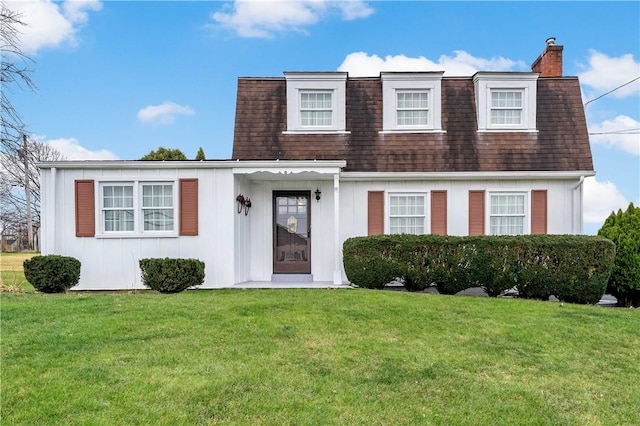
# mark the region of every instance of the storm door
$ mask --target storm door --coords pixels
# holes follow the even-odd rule
[[[311,260],[310,212],[309,205],[310,191],[278,191],[273,193],[273,204],[274,208],[273,219],[273,273],[278,274],[311,274]]]

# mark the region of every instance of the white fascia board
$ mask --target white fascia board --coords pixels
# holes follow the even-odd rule
[[[427,172],[423,173],[380,173],[358,172],[342,172],[339,178],[343,181],[357,181],[380,180],[394,181],[411,180],[499,180],[521,180],[538,179],[557,180],[576,179],[595,175],[595,171],[565,171],[561,172],[543,171],[519,171],[515,172],[437,172],[431,173]]]
[[[284,72],[285,80],[296,81],[346,81],[348,74],[347,72]]]
[[[41,162],[36,165],[41,169],[49,169],[53,168],[62,169],[104,169],[108,170],[121,169],[238,169],[252,168],[263,171],[267,168],[302,168],[316,171],[320,168],[336,168],[340,169],[346,167],[346,161],[342,160],[307,160],[303,161],[295,160],[278,160],[256,161],[227,160],[199,161],[192,160],[188,161],[153,161],[131,160],[93,160],[89,161],[69,161]]]

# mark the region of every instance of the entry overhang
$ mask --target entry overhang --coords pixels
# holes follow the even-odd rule
[[[238,161],[233,169],[233,175],[245,175],[251,180],[325,180],[333,180],[333,177],[340,174],[342,168],[346,167],[346,161],[342,160],[337,161],[333,160],[307,161],[269,161],[257,162],[253,161],[245,162]]]

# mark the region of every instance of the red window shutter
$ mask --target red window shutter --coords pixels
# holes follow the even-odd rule
[[[378,235],[384,233],[384,191],[368,191],[368,235]]]
[[[446,235],[447,233],[447,191],[431,191],[431,234]]]
[[[485,219],[485,191],[469,191],[469,236],[478,235],[484,235]]]
[[[531,234],[547,234],[547,190],[532,190],[531,195]]]
[[[75,180],[75,215],[76,237],[95,237],[95,191],[94,180]]]
[[[198,235],[198,180],[196,177],[191,179],[180,179],[179,183],[180,191],[180,225],[179,234],[182,236],[194,236]]]

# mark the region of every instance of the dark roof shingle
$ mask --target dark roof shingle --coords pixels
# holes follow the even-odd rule
[[[477,132],[474,86],[472,78],[443,78],[442,83],[442,127],[445,133],[382,133],[382,87],[380,78],[348,78],[346,88],[346,134],[286,134],[286,83],[284,79],[239,79],[232,158],[243,160],[347,160],[346,171],[371,172],[453,172],[494,171],[589,171],[593,169],[590,147],[578,80],[573,77],[558,78],[539,78],[537,84],[537,133],[521,132]]]

